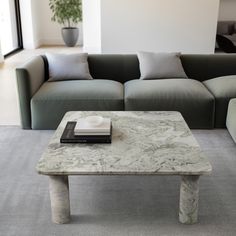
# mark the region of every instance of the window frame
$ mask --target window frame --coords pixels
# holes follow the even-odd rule
[[[22,33],[21,22],[20,5],[19,0],[14,0],[15,4],[15,13],[16,23],[17,37],[18,47],[10,52],[4,55],[3,54],[4,58],[6,58],[11,55],[14,54],[23,49],[23,42]]]

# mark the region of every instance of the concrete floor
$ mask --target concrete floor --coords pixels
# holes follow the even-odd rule
[[[23,50],[18,53],[7,58],[2,65],[0,62],[0,125],[20,125],[19,107],[18,100],[16,80],[15,72],[15,68],[23,64],[31,58],[37,55],[41,55],[46,52],[63,53],[75,53],[84,51],[82,47],[76,47],[70,48],[63,46],[45,46],[37,49],[27,50]]]

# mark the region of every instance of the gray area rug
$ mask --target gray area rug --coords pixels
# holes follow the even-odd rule
[[[94,235],[98,236],[111,235],[134,235],[138,236],[161,235],[189,235],[194,236],[221,235],[236,235],[236,145],[226,130],[194,130],[193,133],[208,156],[213,168],[213,175],[202,177],[200,181],[200,196],[199,223],[194,225],[183,225],[178,222],[178,207],[180,178],[164,176],[144,177],[110,177],[106,176],[98,177],[70,177],[72,223],[65,225],[56,225],[51,222],[49,194],[47,177],[38,175],[35,170],[35,166],[50,138],[53,133],[52,131],[31,131],[22,130],[18,127],[7,127],[1,126],[0,132],[0,236],[7,236],[32,236],[61,235],[65,236],[76,235]]]

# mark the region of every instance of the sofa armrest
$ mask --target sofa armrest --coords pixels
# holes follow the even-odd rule
[[[44,61],[42,57],[41,56],[37,56],[32,59],[28,62],[22,66],[17,68],[16,69],[17,86],[19,99],[20,113],[21,121],[21,125],[23,129],[31,129],[31,114],[30,103],[31,99],[33,96],[38,90],[44,82],[45,80],[45,70]]]

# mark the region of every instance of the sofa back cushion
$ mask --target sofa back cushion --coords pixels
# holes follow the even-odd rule
[[[201,81],[203,81],[217,77],[228,75],[236,75],[236,55],[232,54],[212,54],[206,55],[208,54],[202,55],[192,54],[184,54],[186,55],[181,55],[181,60],[185,71],[189,78],[195,79]]]
[[[139,63],[137,55],[129,54],[130,55],[116,54],[90,54],[88,57],[89,69],[91,76],[95,79],[105,79],[117,81],[123,83],[127,82],[127,81],[140,78],[140,74]],[[213,78],[226,75],[236,75],[236,55],[232,54],[214,54],[210,55],[192,54],[182,54],[180,57],[184,70],[186,74],[189,78],[194,79],[201,81],[207,80]],[[47,60],[45,56],[43,56],[45,63],[45,75],[46,81],[48,78],[48,73]]]
[[[139,63],[138,60],[137,55],[107,54],[95,54],[93,55],[89,55],[88,59],[89,67],[91,75],[94,79],[109,79],[117,81],[123,83],[130,80],[137,79],[140,77]]]

